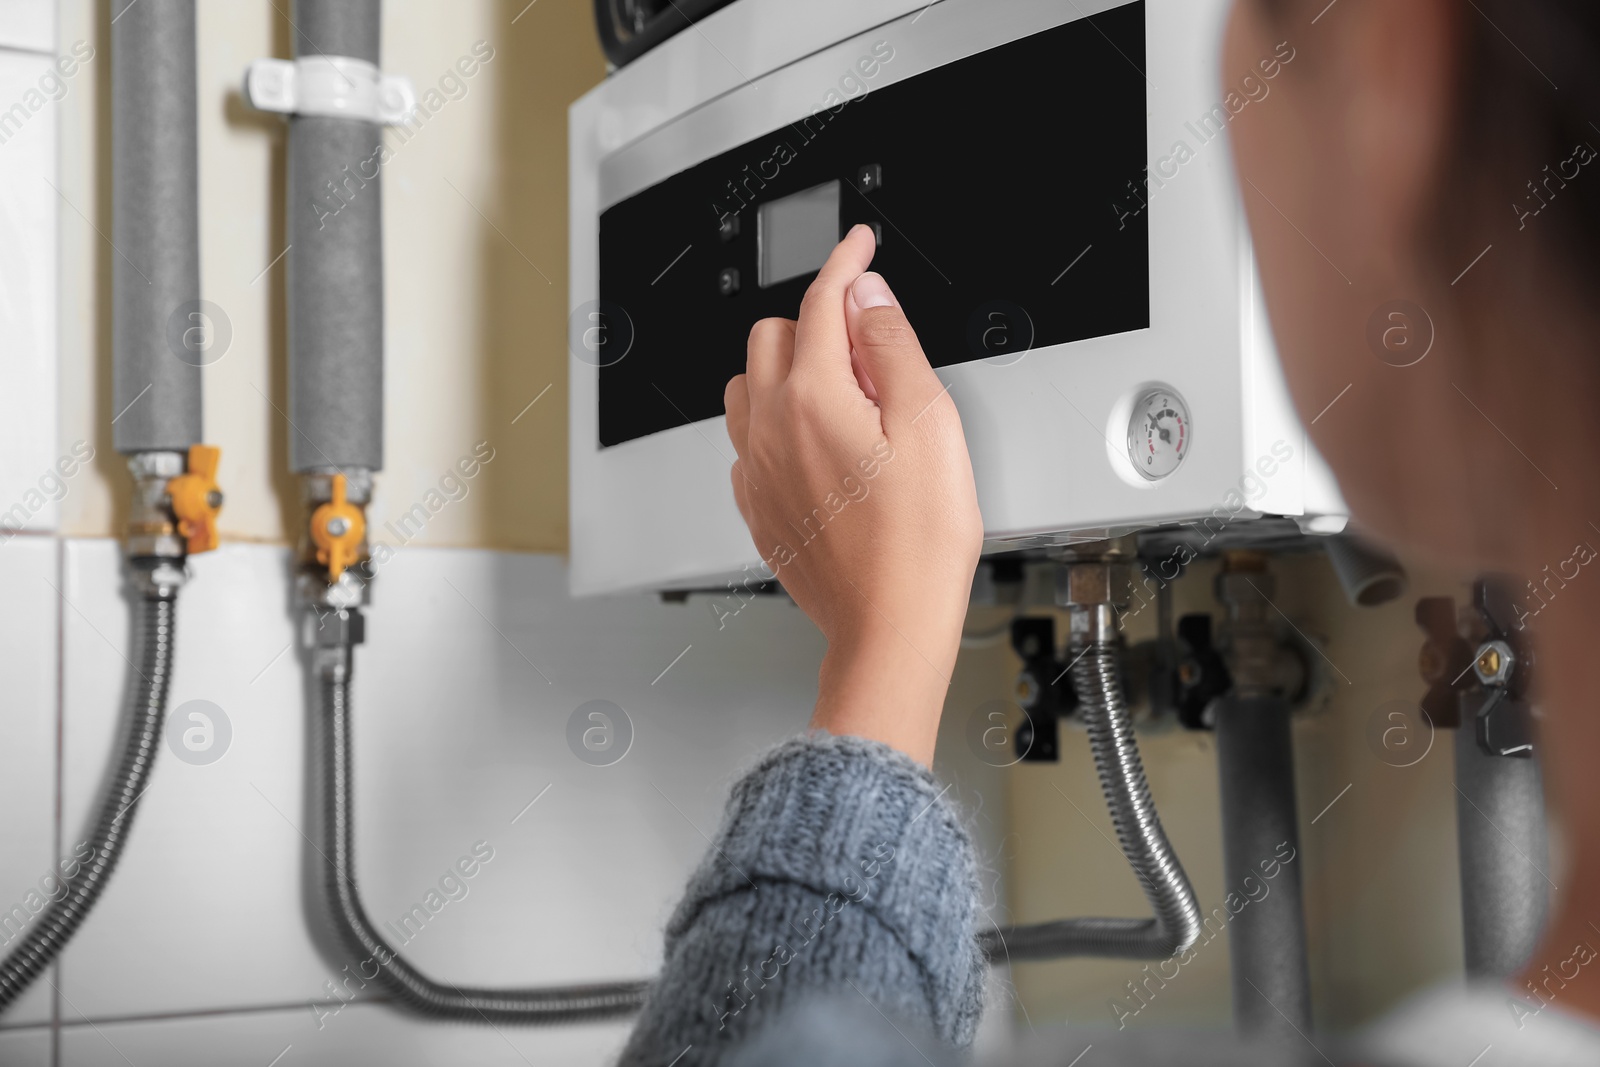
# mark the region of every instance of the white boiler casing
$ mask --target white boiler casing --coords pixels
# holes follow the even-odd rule
[[[781,278],[781,266],[817,244],[818,210],[878,225],[879,263],[907,310],[964,420],[990,551],[1052,544],[1173,523],[1231,524],[1265,514],[1295,517],[1308,532],[1337,532],[1346,508],[1288,399],[1269,332],[1224,130],[1236,112],[1266,106],[1298,43],[1289,40],[1245,71],[1218,66],[1225,0],[810,0],[739,0],[626,66],[573,105],[570,114],[571,581],[574,594],[718,587],[761,566],[732,496],[720,384],[742,367],[748,325],[763,314],[795,314],[808,276]],[[1146,445],[1129,420],[1151,389],[1177,394],[1186,419],[1166,422],[1166,446],[1184,449],[1172,473],[1151,480],[1138,467]]]

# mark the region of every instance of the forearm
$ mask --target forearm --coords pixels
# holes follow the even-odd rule
[[[970,842],[930,774],[901,754],[861,738],[814,735],[777,748],[734,788],[723,827],[668,926],[665,966],[620,1062],[626,1067],[667,1064],[682,1053],[679,1067],[714,1063],[773,1016],[819,995],[861,997],[889,1016],[925,1026],[953,1045],[970,1043],[981,1004],[983,965],[973,934],[977,915],[975,867]]]

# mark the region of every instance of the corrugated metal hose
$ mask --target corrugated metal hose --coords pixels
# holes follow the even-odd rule
[[[0,1012],[10,1005],[39,975],[60,952],[90,912],[108,882],[123,851],[141,797],[146,789],[163,728],[173,659],[176,587],[143,595],[135,607],[135,658],[131,660],[125,707],[126,729],[124,744],[86,844],[93,849],[72,878],[61,878],[66,890],[33,920],[21,942],[0,963]]]
[[[348,644],[336,649],[321,649],[315,682],[318,689],[323,843],[327,864],[323,881],[324,898],[334,930],[344,950],[363,961],[355,968],[363,980],[374,982],[404,1007],[423,1015],[474,1023],[507,1024],[563,1024],[616,1017],[637,1011],[643,1003],[647,982],[618,982],[543,988],[493,989],[455,986],[428,978],[397,952],[374,928],[359,897],[355,875],[351,722],[349,695],[351,648]]]
[[[1077,918],[986,931],[980,942],[990,961],[1041,959],[1080,956],[1164,960],[1192,946],[1201,932],[1201,914],[1193,889],[1163,829],[1149,791],[1121,681],[1119,658],[1114,644],[1096,643],[1086,648],[1072,668],[1072,675],[1098,776],[1122,852],[1143,885],[1154,918]]]

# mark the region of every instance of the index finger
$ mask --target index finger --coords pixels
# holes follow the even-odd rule
[[[809,287],[802,302],[796,333],[792,371],[797,372],[829,371],[851,375],[850,343],[844,312],[844,296],[849,287],[870,265],[876,250],[876,238],[871,228],[858,223],[841,240]]]

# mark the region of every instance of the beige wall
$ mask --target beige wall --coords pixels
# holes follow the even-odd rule
[[[1462,602],[1466,588],[1449,575],[1413,568],[1407,596],[1375,609],[1350,609],[1324,556],[1318,553],[1274,561],[1278,606],[1301,630],[1319,640],[1336,669],[1319,662],[1328,680],[1326,698],[1300,716],[1295,729],[1297,786],[1316,1024],[1324,1030],[1354,1025],[1385,1011],[1410,992],[1461,973],[1462,962],[1451,734],[1441,731],[1425,759],[1403,770],[1382,762],[1368,740],[1368,721],[1380,706],[1393,699],[1418,700],[1423,691],[1416,663],[1423,636],[1412,621],[1415,600],[1423,595],[1452,595]],[[1013,916],[1022,923],[1070,915],[1146,915],[1140,887],[1117,851],[1081,728],[1068,730],[1060,765],[1019,765],[1011,780],[1012,843],[1008,872]],[[1220,904],[1230,887],[1224,887],[1215,751],[1211,735],[1177,731],[1139,735],[1155,801],[1206,912]],[[1017,996],[1035,1024],[1048,1019],[1110,1025],[1115,1021],[1109,1002],[1142,974],[1132,961],[1071,961],[1020,965],[1016,970]],[[1227,1025],[1231,1010],[1226,936],[1207,944],[1129,1025]],[[1211,590],[1215,564],[1197,565],[1176,588],[1176,614],[1216,610]],[[1348,784],[1349,791],[1311,825]]]
[[[496,456],[463,501],[446,506],[424,529],[421,543],[562,552],[566,547],[566,106],[604,76],[586,0],[387,1],[384,5],[383,67],[412,77],[420,92],[436,83],[480,39],[494,48],[494,58],[397,153],[384,172],[386,304],[386,466],[370,516],[377,523],[408,509],[478,441],[490,441]],[[228,314],[234,335],[228,354],[205,370],[206,439],[223,447],[224,538],[284,542],[298,519],[297,487],[287,472],[283,263],[261,273],[285,248],[283,126],[279,118],[254,113],[238,99],[242,72],[254,58],[292,54],[289,0],[199,0],[199,118],[200,126],[202,293]],[[94,0],[61,0],[62,44],[86,39],[97,51],[61,104],[63,217],[62,226],[62,437],[93,442],[100,455],[63,501],[62,531],[74,535],[116,535],[127,484],[110,442],[109,338],[110,188],[108,7]],[[549,392],[513,426],[512,419],[548,384]]]

